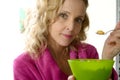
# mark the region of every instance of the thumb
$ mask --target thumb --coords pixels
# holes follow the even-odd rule
[[[120,21],[119,21],[116,26],[115,29],[115,30],[120,29]]]
[[[68,80],[75,80],[73,75],[70,75],[68,78]]]

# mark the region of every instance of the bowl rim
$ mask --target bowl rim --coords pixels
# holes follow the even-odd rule
[[[114,60],[106,59],[68,59],[68,62],[77,62],[75,61],[83,62],[87,62],[85,61],[90,62],[97,62],[95,61],[104,62],[116,62]]]

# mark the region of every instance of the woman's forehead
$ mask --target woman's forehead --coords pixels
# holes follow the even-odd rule
[[[62,4],[64,5],[60,7],[59,12],[64,11],[71,13],[73,13],[84,14],[86,11],[86,7],[84,2],[82,1],[84,0],[65,0],[64,4]]]

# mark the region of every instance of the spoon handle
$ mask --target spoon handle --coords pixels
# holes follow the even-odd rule
[[[115,30],[110,30],[104,33],[105,34],[106,34]]]

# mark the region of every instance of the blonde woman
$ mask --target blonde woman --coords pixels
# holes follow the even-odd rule
[[[82,42],[86,39],[86,35],[85,31],[89,26],[89,20],[87,15],[86,10],[88,6],[88,0],[37,0],[35,9],[30,11],[29,12],[26,18],[26,20],[24,25],[25,29],[24,33],[26,36],[26,40],[25,51],[19,56],[15,59],[14,64],[14,80],[67,80],[70,75],[72,74],[69,66],[67,60],[69,59],[88,58],[92,58],[96,59],[98,58],[98,54],[96,48],[90,44],[84,43]],[[114,36],[114,34],[111,34],[111,35],[107,41],[106,40],[105,46],[103,52],[103,59],[113,59],[117,54],[112,52],[116,50],[114,49],[119,49],[120,45],[120,39],[118,39],[120,35]],[[110,79],[117,80],[117,75],[114,68]],[[115,43],[114,48],[110,47],[113,42]],[[120,31],[117,31],[117,35],[118,34],[120,34]],[[107,50],[111,50],[112,51],[107,52]],[[114,39],[114,40],[111,39],[115,38]],[[70,79],[73,80],[75,79]]]

